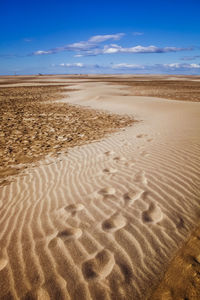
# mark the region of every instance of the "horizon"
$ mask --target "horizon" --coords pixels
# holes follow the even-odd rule
[[[40,73],[44,75],[97,74],[114,74],[189,75],[200,75],[200,47],[199,43],[200,29],[199,19],[200,3],[195,0],[190,1],[189,6],[187,1],[176,0],[171,3],[165,3],[155,0],[150,3],[146,0],[141,2],[127,1],[121,4],[116,4],[113,0],[108,2],[94,3],[90,0],[84,2],[68,3],[62,0],[59,4],[54,1],[35,1],[31,5],[23,0],[19,1],[9,1],[1,4],[0,20],[3,31],[0,38],[0,75],[34,75]]]

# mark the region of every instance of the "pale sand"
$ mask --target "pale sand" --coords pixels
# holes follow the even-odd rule
[[[200,214],[200,120],[200,103],[174,101],[151,97],[132,96],[129,86],[112,85],[104,82],[74,82],[69,78],[71,88],[78,91],[67,92],[67,98],[61,101],[89,106],[96,109],[104,109],[111,112],[128,114],[141,121],[124,130],[98,142],[71,149],[68,154],[64,154],[57,158],[49,158],[37,167],[27,170],[25,176],[19,176],[10,184],[0,189],[0,237],[1,241],[0,264],[0,298],[5,299],[144,299],[149,298],[175,253],[185,240],[192,229],[199,222]],[[171,299],[168,292],[166,299]]]

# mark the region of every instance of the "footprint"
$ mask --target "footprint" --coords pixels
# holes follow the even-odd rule
[[[133,160],[128,162],[127,163],[126,161],[125,166],[130,167],[134,166],[136,161],[137,160]]]
[[[129,142],[125,142],[124,145],[126,146],[130,146],[132,144]]]
[[[79,228],[68,227],[67,229],[66,227],[66,229],[62,231],[57,234],[57,237],[62,239],[64,241],[72,239],[76,239],[80,238],[82,234],[82,230]]]
[[[144,192],[144,190],[133,190],[131,191],[130,191],[124,194],[123,199],[124,197],[125,204],[130,205],[128,204],[133,204],[136,200],[140,198]]]
[[[148,152],[144,151],[142,153],[141,151],[141,156],[148,157],[150,154]]]
[[[146,172],[142,171],[138,173],[137,173],[134,178],[136,182],[143,183],[145,185],[147,185],[148,182],[146,176],[145,177],[145,173]]]
[[[126,221],[124,217],[120,214],[118,213],[116,213],[113,215],[108,219],[103,222],[102,225],[103,230],[107,231],[114,232],[122,228],[126,225]]]
[[[125,161],[126,159],[125,158],[120,156],[117,156],[113,158],[113,160],[118,161]]]
[[[180,215],[178,218],[177,216],[177,220],[176,227],[177,229],[181,229],[184,228],[185,224],[184,220]]]
[[[151,203],[148,209],[149,210],[144,211],[142,214],[142,216],[143,222],[148,223],[156,223],[160,222],[163,218],[163,214],[161,208],[153,203]]]
[[[48,293],[45,289],[39,288],[39,290],[35,291],[36,290],[31,290],[26,293],[24,298],[22,299],[30,299],[45,300],[50,300],[50,297]],[[9,299],[11,299],[10,296]]]
[[[113,155],[116,153],[113,151],[106,151],[104,154],[108,156]]]
[[[72,214],[73,216],[78,212],[84,209],[84,205],[80,203],[76,204],[71,204],[65,207],[65,210]]]
[[[0,271],[5,268],[8,262],[7,259],[3,258],[0,258]]]
[[[143,134],[139,134],[135,137],[139,138],[143,138],[145,135]]]
[[[109,250],[105,249],[99,252],[98,252],[94,258],[88,260],[82,264],[82,271],[84,276],[86,280],[91,280],[100,279],[100,280],[105,278],[111,273],[113,268],[115,264],[115,261],[114,256]]]
[[[114,195],[116,191],[115,188],[111,187],[107,187],[105,188],[104,188],[100,190],[99,191],[98,193],[104,196],[110,195]]]
[[[152,138],[146,140],[149,142],[150,142],[154,139]]]
[[[102,171],[105,173],[109,174],[113,174],[117,172],[117,169],[111,168],[106,168]]]

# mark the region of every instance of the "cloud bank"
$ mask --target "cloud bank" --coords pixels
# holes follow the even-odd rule
[[[195,70],[200,70],[200,64],[196,64],[178,63],[162,64],[146,65],[142,65],[123,63],[119,63],[121,64],[114,64],[112,65],[112,69],[122,70],[123,71],[130,70],[134,71],[135,70],[156,71],[176,71]]]
[[[110,44],[112,45],[106,45],[101,49],[94,49],[88,50],[80,56],[94,55],[94,56],[102,54],[107,54],[126,53],[135,53],[133,54],[142,53],[164,53],[175,52],[192,50],[192,48],[187,48],[169,47],[165,47],[163,48],[157,47],[153,45],[147,46],[145,47],[140,45],[132,47],[124,47],[114,44]]]
[[[189,72],[194,73],[192,72],[199,73],[200,71],[200,64],[177,63],[161,64],[142,65],[138,64],[123,63],[113,64],[104,65],[94,64],[86,64],[78,62],[76,63],[62,63],[58,65],[54,65],[55,67],[59,67],[66,68],[68,71],[73,73],[73,70],[75,70],[86,73],[89,71],[93,71],[95,70],[99,73],[138,73],[174,73]]]
[[[62,47],[53,48],[48,50],[38,50],[32,53],[32,55],[42,55],[53,54],[65,51],[70,51],[75,52],[75,57],[92,56],[121,53],[130,53],[134,54],[141,53],[166,53],[173,52],[186,51],[193,50],[193,48],[173,47],[158,47],[154,45],[144,46],[139,45],[131,47],[124,47],[120,45],[116,44],[111,44],[103,45],[101,44],[110,41],[116,41],[121,39],[125,34],[123,33],[116,33],[118,34],[102,35],[96,35],[91,37],[86,41],[82,41],[66,45]],[[142,35],[142,33],[138,32],[134,32],[133,35]]]
[[[32,53],[34,55],[54,54],[59,52],[66,51],[85,52],[89,51],[92,49],[96,49],[98,48],[98,44],[101,43],[105,42],[109,40],[118,40],[122,38],[125,34],[123,33],[116,33],[118,34],[104,35],[96,35],[91,37],[86,41],[82,41],[75,43],[69,44],[62,47],[53,48],[48,50],[39,50]]]

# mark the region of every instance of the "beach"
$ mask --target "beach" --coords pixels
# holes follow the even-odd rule
[[[100,75],[53,75],[51,76],[0,76],[0,83],[2,122],[1,121],[0,224],[0,299],[138,299],[199,299],[197,288],[191,288],[195,273],[197,284],[199,271],[198,228],[200,221],[200,76]],[[190,268],[189,277],[175,286],[170,280],[181,266],[183,275]],[[187,251],[188,245],[195,250]]]

